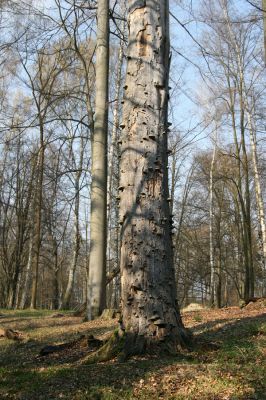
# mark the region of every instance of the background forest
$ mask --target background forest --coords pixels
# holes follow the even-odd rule
[[[92,1],[70,0],[28,1],[2,0],[0,4],[0,222],[0,308],[79,308],[87,300],[87,279],[89,272],[91,154],[91,140],[95,108],[96,3]],[[265,121],[265,62],[263,24],[264,20],[261,1],[231,0],[172,1],[170,3],[171,55],[169,120],[170,126],[169,178],[171,211],[174,221],[173,240],[179,304],[183,307],[192,302],[208,303],[219,307],[237,304],[255,296],[265,296],[266,258],[265,198],[266,194]],[[120,154],[121,112],[127,43],[126,4],[122,1],[111,1],[110,15],[111,25],[110,47],[107,224],[107,304],[109,308],[118,308],[120,299],[119,246],[120,229],[117,204]]]

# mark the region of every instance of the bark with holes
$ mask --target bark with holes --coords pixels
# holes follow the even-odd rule
[[[122,328],[127,336],[125,349],[127,355],[139,353],[153,347],[166,348],[171,351],[176,351],[177,346],[186,342],[187,334],[182,323],[177,303],[173,261],[173,252],[171,235],[172,227],[172,217],[170,213],[168,193],[167,154],[167,136],[168,124],[167,119],[169,63],[168,2],[164,0],[149,1],[139,0],[129,0],[129,41],[127,57],[128,61],[124,95],[123,115],[121,143],[120,184],[119,188],[120,206],[121,244]]]

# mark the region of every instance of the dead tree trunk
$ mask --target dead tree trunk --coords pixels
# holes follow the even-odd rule
[[[168,125],[167,120],[169,63],[168,0],[143,1],[130,0],[128,4],[129,8],[129,41],[127,57],[128,61],[124,97],[122,133],[120,177],[120,200],[121,250],[122,320],[127,339],[126,354],[136,354],[155,347],[166,348],[176,352],[177,345],[186,342],[187,336],[182,324],[177,303],[173,261],[173,252],[171,235],[172,221],[169,207],[167,162],[167,137]]]

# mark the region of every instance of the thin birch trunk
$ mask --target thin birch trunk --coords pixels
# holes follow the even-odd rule
[[[106,287],[105,283],[106,267],[106,213],[107,191],[107,147],[108,125],[108,82],[109,60],[109,0],[98,0],[97,15],[97,38],[96,61],[96,87],[95,110],[95,121],[92,142],[92,172],[91,195],[90,247],[89,273],[88,282],[88,293],[87,316],[89,321],[99,316],[105,307],[106,299]]]
[[[215,303],[217,298],[216,287],[216,281],[214,255],[213,227],[214,206],[213,197],[214,199],[213,192],[213,177],[216,158],[217,146],[217,126],[216,129],[216,135],[213,152],[210,171],[209,182],[210,203],[209,204],[209,233],[210,255],[210,270],[211,274],[210,279],[210,303],[212,307],[216,305]]]
[[[214,300],[215,305],[217,308],[221,308],[222,304],[222,245],[221,228],[222,214],[223,204],[224,194],[223,192],[219,199],[218,197],[217,200],[218,204],[219,202],[219,211],[217,217],[217,268],[215,268],[215,296],[216,296]],[[224,186],[223,189],[224,191]]]
[[[241,203],[243,211],[244,247],[245,261],[245,279],[244,298],[247,303],[249,298],[254,297],[254,276],[253,253],[252,238],[251,215],[251,206],[249,182],[249,165],[245,140],[245,99],[244,95],[245,91],[244,68],[243,59],[241,55],[241,50],[233,32],[230,19],[228,13],[228,5],[226,1],[222,0],[223,8],[223,12],[225,17],[230,38],[232,45],[235,49],[235,53],[237,64],[237,71],[235,83],[239,97],[240,115],[240,122],[239,120],[241,139],[241,146],[243,154],[243,158],[239,161],[239,167],[241,171],[241,164],[243,167],[245,190],[245,200]]]
[[[260,229],[260,239],[262,243],[263,261],[264,269],[266,265],[266,234],[265,217],[261,186],[260,177],[258,167],[257,145],[256,142],[256,135],[254,127],[252,121],[251,113],[247,110],[248,123],[249,127],[250,139],[252,153],[252,157],[254,172],[254,178],[256,198],[257,207],[257,211]]]

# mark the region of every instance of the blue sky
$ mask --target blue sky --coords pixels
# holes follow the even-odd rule
[[[176,126],[184,132],[194,126],[198,124],[200,110],[195,104],[197,92],[202,91],[203,86],[203,82],[200,76],[198,68],[202,66],[205,62],[203,58],[200,54],[199,47],[182,26],[171,17],[170,19],[171,37],[172,47],[176,50],[173,50],[171,68],[171,77],[172,81],[170,86],[173,86],[173,81],[179,80],[181,86],[178,91],[177,95],[172,98],[173,109],[172,113]],[[200,43],[201,41],[202,30],[207,28],[200,23],[195,21],[188,11],[191,4],[195,13],[202,3],[202,0],[189,0],[181,1],[172,0],[170,3],[170,10],[186,27],[194,38]],[[205,148],[211,145],[206,135],[209,133],[205,131],[200,134],[201,128],[200,125],[196,130],[196,147]],[[257,11],[245,0],[234,0],[233,2],[237,10],[244,14],[251,10]],[[182,56],[177,54],[176,51],[180,52]]]

